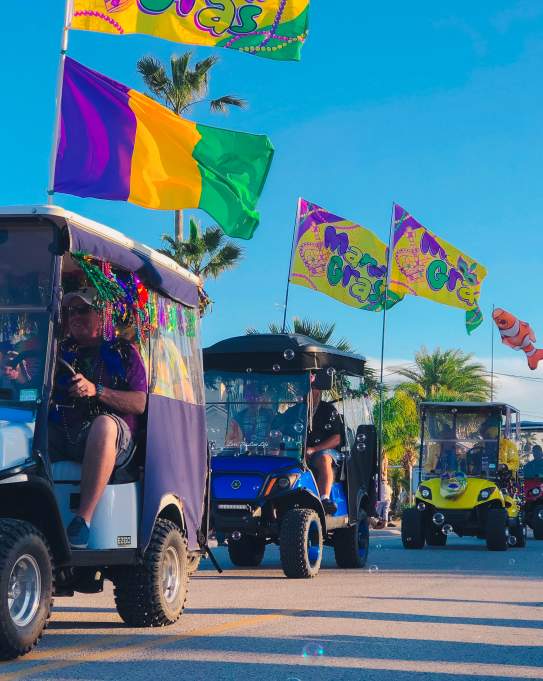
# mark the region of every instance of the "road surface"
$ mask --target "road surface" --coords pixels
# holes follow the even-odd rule
[[[332,550],[326,549],[322,572],[313,580],[286,580],[280,568],[277,548],[269,547],[261,569],[233,569],[223,547],[216,554],[226,569],[220,577],[206,561],[191,581],[188,608],[178,624],[169,628],[138,630],[125,627],[116,613],[109,584],[103,594],[56,599],[53,619],[38,648],[24,659],[0,664],[1,681],[28,680],[119,680],[260,681],[456,681],[462,679],[543,679],[543,542],[529,541],[526,549],[511,549],[503,553],[488,553],[481,541],[451,537],[447,547],[405,552],[397,530],[372,531],[370,558],[366,570],[352,571],[335,569]]]

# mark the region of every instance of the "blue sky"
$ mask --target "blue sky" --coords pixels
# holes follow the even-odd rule
[[[205,106],[196,107],[190,116],[200,122],[269,134],[277,152],[261,202],[261,224],[253,240],[245,243],[245,259],[239,268],[207,286],[216,305],[203,324],[206,344],[281,319],[296,202],[300,195],[369,228],[387,240],[392,201],[397,201],[425,225],[484,264],[489,272],[480,301],[488,320],[470,337],[466,336],[462,311],[410,297],[390,313],[386,349],[388,364],[409,362],[420,346],[460,347],[486,361],[490,354],[491,334],[490,312],[493,302],[530,322],[543,343],[543,310],[538,294],[543,234],[540,226],[543,209],[543,99],[541,83],[543,56],[543,6],[539,0],[454,0],[385,3],[386,10],[368,4],[312,1],[311,32],[300,63],[277,63],[224,50],[215,51],[221,58],[212,82],[212,95],[235,94],[249,100],[250,108],[224,117],[210,114]],[[44,203],[53,121],[56,72],[64,2],[2,3],[2,28],[3,76],[3,105],[0,109],[3,157],[0,173],[0,200],[4,205]],[[113,37],[74,31],[70,37],[70,56],[132,87],[143,89],[134,64],[145,53],[167,60],[171,54],[193,49],[197,59],[211,52],[144,37]],[[338,335],[348,337],[360,352],[373,359],[380,354],[381,315],[353,310],[306,289],[291,287],[288,315],[336,322]],[[105,223],[151,245],[159,247],[161,235],[174,229],[172,215],[123,204],[57,195],[56,203]],[[538,406],[541,382],[501,378],[499,395],[543,419],[543,407]],[[543,377],[543,367],[533,374],[524,369],[524,358],[495,342],[499,372]],[[205,214],[199,214],[204,224],[212,224]]]

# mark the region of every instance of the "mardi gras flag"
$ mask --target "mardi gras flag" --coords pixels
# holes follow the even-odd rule
[[[85,197],[124,201],[155,209],[201,208],[214,218],[229,236],[250,239],[258,225],[259,215],[255,207],[263,188],[273,156],[273,148],[267,136],[236,132],[198,124],[180,117],[148,97],[85,67],[72,59],[66,58],[61,108],[61,131],[57,155],[54,191]]]
[[[299,60],[302,46],[308,31],[309,0],[79,0],[75,0],[71,28],[119,35],[135,33],[151,35],[176,42],[214,47],[224,47],[277,60]]]
[[[469,334],[483,322],[483,316],[478,304],[481,285],[487,273],[486,269],[480,264],[425,228],[400,206],[394,205],[394,227],[390,285],[390,289],[399,295],[409,294],[427,298],[439,303],[461,308],[466,310],[466,326]]]
[[[325,294],[343,303],[363,310],[378,311],[383,309],[386,291],[387,259],[387,247],[372,232],[357,224],[335,215],[316,205],[301,199],[295,239],[295,248],[290,277],[291,282]],[[391,307],[399,301],[402,296],[389,292],[387,308]]]

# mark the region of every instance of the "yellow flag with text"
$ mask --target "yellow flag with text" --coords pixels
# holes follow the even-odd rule
[[[382,311],[386,294],[387,258],[387,246],[370,231],[357,224],[335,215],[316,205],[302,199],[300,203],[299,215],[296,230],[295,248],[290,273],[290,282],[325,294],[347,305],[360,309],[371,311]],[[389,291],[387,308],[391,307],[403,297]]]
[[[411,295],[424,297],[439,303],[460,308],[466,310],[466,326],[469,334],[484,321],[479,305],[479,298],[482,283],[488,271],[479,263],[425,228],[397,203],[394,207],[394,230],[389,289],[398,295]]]
[[[302,46],[308,33],[309,0],[222,0],[218,2],[207,0],[74,0],[74,9],[71,28],[117,35],[135,34],[145,34],[176,42],[213,47],[223,47],[271,59],[284,61],[300,59]]]

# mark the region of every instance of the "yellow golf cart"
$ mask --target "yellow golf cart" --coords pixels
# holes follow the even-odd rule
[[[518,447],[520,415],[516,409],[504,403],[460,403],[426,402],[421,404],[421,434],[419,482],[415,497],[415,506],[404,511],[402,519],[402,542],[406,549],[422,549],[426,543],[430,546],[444,546],[450,534],[473,536],[486,540],[487,549],[495,551],[506,550],[509,546],[524,547],[526,542],[526,527],[523,519],[521,495],[518,477],[519,463]]]

